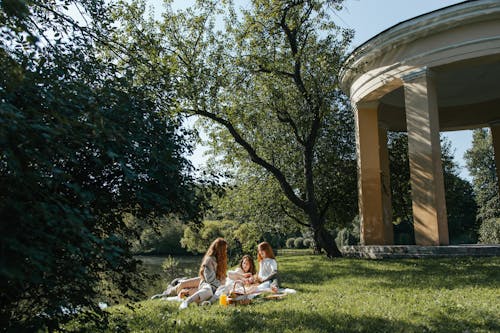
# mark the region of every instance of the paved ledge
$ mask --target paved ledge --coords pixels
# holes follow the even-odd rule
[[[473,257],[500,256],[500,245],[465,244],[463,245],[436,246],[399,245],[390,245],[350,246],[344,246],[340,249],[345,257],[358,258],[378,259],[393,258],[416,258],[439,257],[463,257],[468,256]]]

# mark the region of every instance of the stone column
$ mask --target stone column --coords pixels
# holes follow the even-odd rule
[[[500,192],[500,121],[496,121],[492,123],[490,123],[490,127],[492,139],[492,146],[493,144],[495,163],[496,167],[497,181],[499,188],[499,194]]]
[[[439,131],[439,122],[436,90],[432,74],[427,68],[422,68],[403,77],[404,85],[406,116],[408,136],[408,146],[412,195],[412,203],[416,244],[429,246],[448,245],[449,241],[443,174],[441,160],[441,153]]]
[[[384,214],[383,195],[381,151],[387,151],[387,140],[381,139],[378,122],[378,102],[361,103],[356,104],[356,139],[358,159],[358,187],[359,209],[361,228],[361,244],[366,245],[379,245],[392,244],[392,225],[391,223],[390,238],[387,234],[388,229],[384,224],[384,218],[388,214]],[[388,160],[386,164],[388,170]]]

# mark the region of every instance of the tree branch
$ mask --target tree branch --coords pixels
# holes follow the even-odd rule
[[[256,71],[259,72],[271,74],[275,74],[289,78],[293,79],[295,74],[284,71],[268,69],[259,64],[259,69]]]
[[[300,225],[310,228],[311,226],[308,224],[301,221],[300,219],[293,215],[288,212],[285,207],[281,204],[280,207],[283,211],[285,215],[292,219],[297,223]]]
[[[276,115],[279,121],[283,123],[289,124],[292,129],[297,140],[300,144],[305,145],[305,140],[301,136],[299,132],[298,128],[296,124],[291,117],[288,111],[284,110],[281,111],[276,108]],[[287,116],[283,117],[280,113],[283,113]]]
[[[282,172],[277,168],[259,156],[253,147],[240,135],[231,122],[225,119],[205,110],[192,110],[192,112],[210,119],[226,127],[237,143],[245,149],[249,155],[250,159],[255,163],[261,166],[273,174],[273,175],[279,183],[288,199],[301,209],[306,209],[306,203],[296,195],[293,189]]]

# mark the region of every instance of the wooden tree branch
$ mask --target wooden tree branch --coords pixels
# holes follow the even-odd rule
[[[284,71],[274,70],[273,70],[266,68],[259,64],[259,69],[256,71],[259,72],[271,74],[275,74],[281,76],[285,76],[285,77],[293,79],[295,74]]]
[[[292,129],[297,140],[300,144],[305,145],[305,141],[302,137],[299,132],[298,127],[291,117],[288,111],[284,110],[276,110],[277,119],[281,122],[284,123],[289,124]],[[281,113],[285,113],[285,117],[282,116]]]
[[[261,166],[270,172],[276,178],[288,199],[298,207],[305,210],[307,206],[305,202],[296,195],[293,189],[282,172],[276,167],[259,156],[253,147],[240,135],[231,122],[208,111],[204,110],[193,110],[193,113],[206,117],[226,127],[237,143],[245,149],[253,162]]]
[[[305,227],[310,228],[311,226],[309,224],[302,222],[299,218],[294,215],[290,214],[282,204],[281,203],[280,207],[283,211],[285,215],[292,219],[297,223]]]

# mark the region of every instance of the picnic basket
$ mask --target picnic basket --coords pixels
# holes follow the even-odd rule
[[[241,281],[235,281],[233,285],[233,287],[229,295],[228,300],[228,304],[241,305],[247,305],[251,303],[251,299],[249,297],[246,293],[245,287],[243,282]],[[237,290],[236,287],[237,285],[241,285],[243,292]]]

